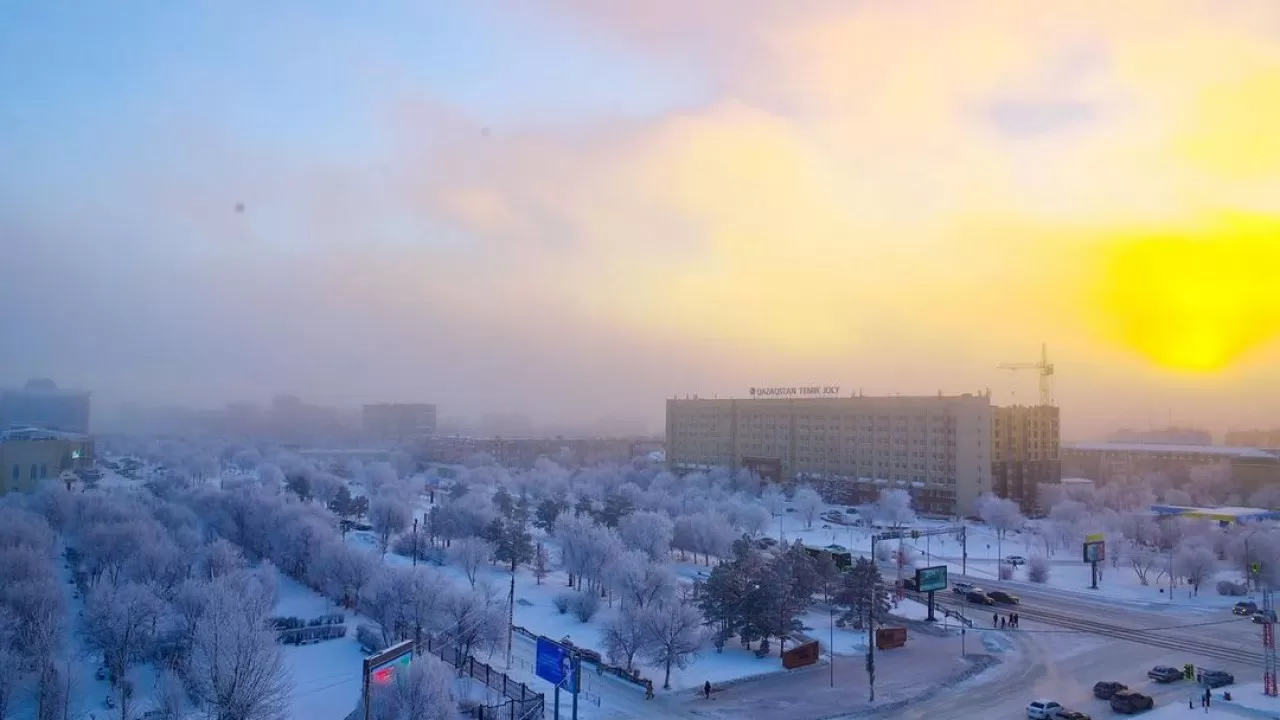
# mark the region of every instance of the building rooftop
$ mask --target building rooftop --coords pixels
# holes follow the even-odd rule
[[[1269,518],[1280,516],[1280,513],[1262,508],[1228,506],[1224,507],[1200,507],[1169,505],[1154,505],[1150,508],[1154,513],[1162,515],[1179,515],[1188,514],[1219,518]]]
[[[1215,455],[1225,457],[1249,457],[1277,459],[1275,454],[1256,448],[1209,445],[1194,445],[1163,443],[1121,443],[1099,442],[1084,442],[1080,443],[1063,443],[1063,450],[1102,451],[1140,453]]]
[[[0,442],[9,441],[52,440],[60,440],[83,441],[90,440],[89,436],[77,433],[66,432],[32,427],[18,427],[0,431]]]

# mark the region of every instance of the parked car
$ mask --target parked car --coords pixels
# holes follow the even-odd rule
[[[1266,624],[1270,623],[1274,624],[1276,620],[1274,612],[1269,614],[1264,611],[1258,611],[1252,615],[1252,622],[1259,624]]]
[[[1120,682],[1110,681],[1098,681],[1093,687],[1093,694],[1097,699],[1108,700],[1117,692],[1129,689],[1126,685]]]
[[[1259,608],[1255,602],[1249,601],[1243,601],[1235,604],[1232,609],[1232,613],[1236,615],[1247,616],[1251,616],[1258,612]]]
[[[1197,680],[1202,684],[1210,688],[1216,688],[1234,684],[1234,676],[1226,671],[1216,670],[1202,670],[1197,672]]]
[[[1019,555],[1010,555],[1005,558],[1005,563],[1015,567],[1026,564],[1026,558]]]
[[[986,593],[977,589],[975,589],[968,592],[965,596],[967,601],[974,604],[987,605],[994,605],[995,601]]]
[[[1171,683],[1184,678],[1184,671],[1168,666],[1154,666],[1147,674],[1148,678],[1160,683]]]
[[[1068,710],[1064,709],[1057,712],[1053,715],[1053,720],[1092,720],[1091,716],[1082,712],[1074,710]]]
[[[903,588],[910,591],[918,591],[918,586],[915,578],[909,577],[903,579],[902,582]]]
[[[1115,693],[1109,701],[1113,711],[1124,714],[1131,714],[1152,709],[1154,705],[1153,697],[1130,690],[1125,690]]]
[[[987,592],[989,598],[998,604],[1013,605],[1017,605],[1020,601],[1018,597],[1004,591],[996,590]]]
[[[964,595],[973,591],[979,591],[981,589],[970,583],[964,582],[956,582],[951,584],[952,591],[957,594]]]
[[[1028,704],[1026,709],[1028,720],[1052,720],[1055,714],[1060,711],[1064,710],[1063,706],[1059,703],[1055,701],[1044,699],[1037,699]]]

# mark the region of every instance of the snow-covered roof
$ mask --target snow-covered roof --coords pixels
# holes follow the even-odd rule
[[[1063,444],[1063,450],[1167,454],[1184,454],[1213,455],[1225,457],[1246,457],[1276,459],[1278,455],[1256,448],[1208,445],[1189,445],[1166,443],[1121,443],[1099,442],[1083,442]]]
[[[1150,510],[1158,515],[1185,515],[1206,517],[1216,519],[1240,519],[1244,518],[1255,519],[1270,519],[1276,517],[1280,517],[1280,513],[1261,508],[1230,506],[1213,508],[1171,505],[1153,505]]]
[[[0,432],[0,442],[9,441],[44,440],[53,440],[51,439],[78,441],[86,441],[91,438],[82,434],[31,427],[15,427]]]
[[[1060,484],[1069,485],[1091,485],[1096,483],[1096,481],[1092,479],[1080,477],[1072,477],[1068,478],[1062,478],[1059,482]]]

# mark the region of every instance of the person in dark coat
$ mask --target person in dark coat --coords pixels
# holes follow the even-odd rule
[[[712,687],[710,681],[705,681],[703,689],[705,698],[708,699],[710,698]]]

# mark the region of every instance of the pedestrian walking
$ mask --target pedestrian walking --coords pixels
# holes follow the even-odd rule
[[[705,681],[703,689],[705,698],[710,699],[712,687],[710,681]]]
[[[646,694],[645,699],[648,700],[653,699],[655,695],[654,694],[653,684],[652,680],[646,680]]]
[[[1000,617],[1000,629],[1006,629],[1007,621],[1007,619],[1002,617],[1001,619]]]
[[[1211,690],[1207,686],[1204,690],[1204,704],[1207,712],[1211,705]]]
[[[1018,613],[1014,612],[1012,615],[1012,627],[1017,628],[1019,627],[1019,621],[1020,619]]]
[[[993,616],[993,628],[999,627],[998,626],[999,621],[999,617],[998,613],[994,613]]]

